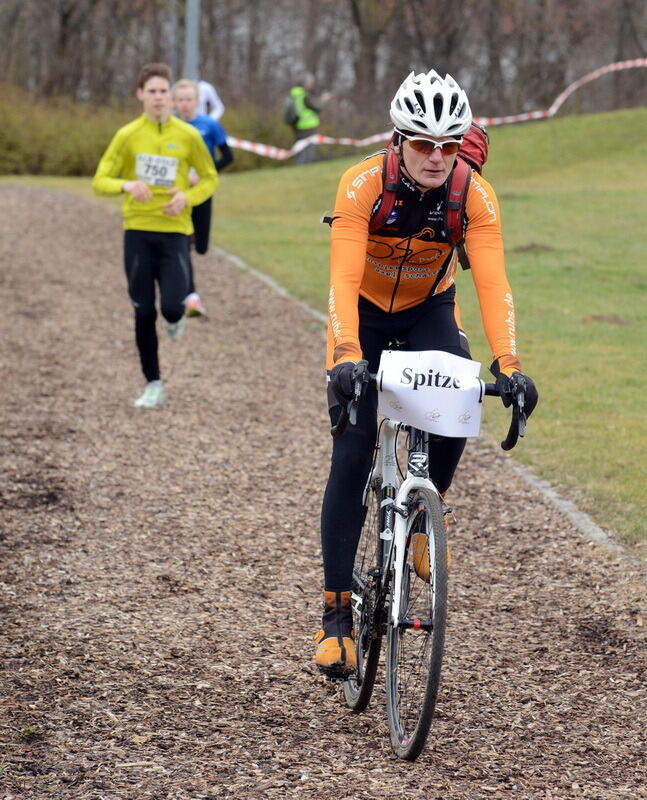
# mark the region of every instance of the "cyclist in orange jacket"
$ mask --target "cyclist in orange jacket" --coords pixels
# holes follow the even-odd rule
[[[455,164],[462,137],[470,128],[472,117],[467,95],[450,75],[443,77],[434,71],[409,75],[400,86],[390,106],[399,157],[400,180],[393,213],[375,233],[369,233],[369,224],[383,189],[383,151],[351,167],[340,179],[331,226],[330,282],[327,368],[330,417],[334,425],[353,388],[352,370],[360,359],[367,359],[370,371],[377,372],[381,352],[395,339],[406,342],[407,350],[441,350],[470,359],[467,340],[457,321],[454,283],[459,257],[442,230],[448,178]],[[350,604],[352,569],[362,523],[362,494],[370,469],[377,432],[377,390],[371,386],[359,404],[357,422],[333,442],[331,467],[322,507],[321,530],[325,586],[322,628],[315,636],[315,661],[323,673],[333,677],[344,676],[357,667]],[[514,305],[505,270],[499,208],[494,189],[474,170],[467,190],[465,244],[493,362],[491,368],[504,403],[509,406],[520,376],[526,380],[526,412],[530,415],[539,398],[533,381],[522,373],[516,345]],[[465,439],[438,437],[430,446],[430,476],[441,493],[447,492],[463,451]]]

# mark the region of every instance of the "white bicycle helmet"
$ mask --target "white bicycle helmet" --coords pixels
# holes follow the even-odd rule
[[[460,136],[467,132],[472,122],[472,114],[466,94],[448,73],[444,79],[433,70],[415,75],[412,71],[398,89],[391,103],[390,110],[390,117],[397,131],[408,132],[435,137]]]

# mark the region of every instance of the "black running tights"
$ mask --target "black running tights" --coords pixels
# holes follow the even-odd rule
[[[134,230],[126,230],[124,240],[124,260],[129,296],[135,310],[135,334],[142,369],[147,381],[158,380],[160,376],[156,327],[155,284],[159,284],[161,313],[168,322],[176,322],[184,315],[184,301],[188,293],[189,279],[189,261],[188,236],[180,233],[165,233]]]

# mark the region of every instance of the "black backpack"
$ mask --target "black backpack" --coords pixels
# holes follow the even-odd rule
[[[293,97],[290,95],[284,100],[283,111],[283,119],[286,124],[290,126],[294,126],[298,120],[299,116],[296,109],[296,105]]]

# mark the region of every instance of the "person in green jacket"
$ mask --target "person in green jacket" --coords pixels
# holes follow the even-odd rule
[[[325,92],[319,97],[312,96],[315,88],[315,80],[313,74],[306,74],[302,84],[295,86],[290,89],[286,106],[286,120],[294,130],[295,142],[316,134],[320,123],[319,113],[323,104],[330,98],[330,93]],[[311,142],[296,154],[294,160],[295,164],[307,164],[315,160],[315,149]]]
[[[210,198],[219,182],[214,163],[199,132],[192,126],[172,115],[171,70],[166,64],[152,63],[141,68],[136,96],[144,108],[141,116],[118,130],[101,159],[92,183],[93,190],[100,195],[124,195],[122,206],[124,234],[124,261],[130,299],[134,308],[135,334],[142,370],[147,382],[144,392],[133,404],[140,409],[160,406],[164,399],[164,388],[160,373],[156,325],[155,284],[159,284],[160,308],[167,334],[173,340],[179,340],[184,328],[185,300],[189,292],[189,237],[193,232],[191,208]],[[189,169],[193,167],[201,179],[191,187]]]

